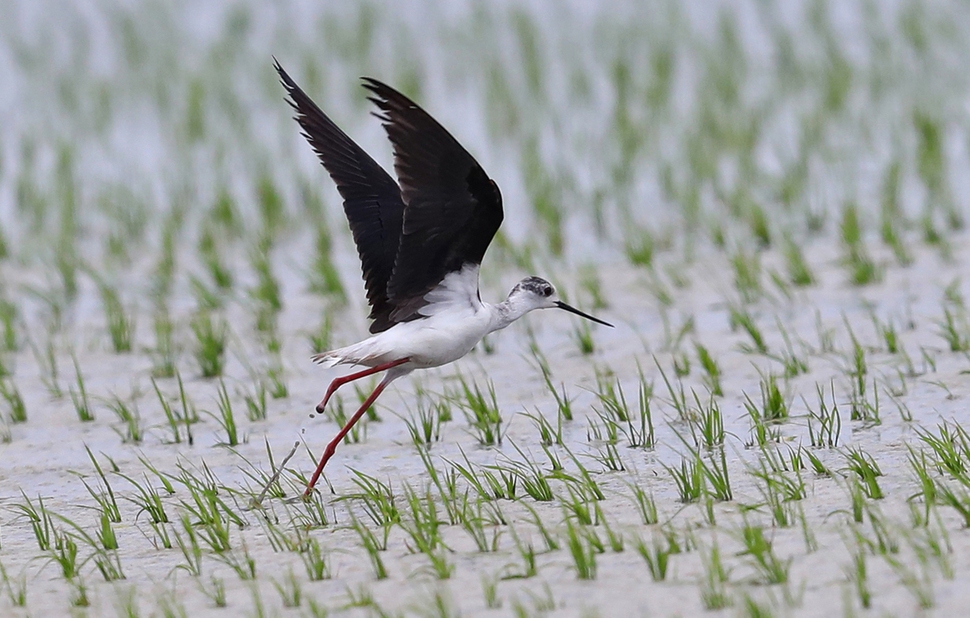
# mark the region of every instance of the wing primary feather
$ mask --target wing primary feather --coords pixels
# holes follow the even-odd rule
[[[379,109],[374,115],[381,120],[394,149],[395,168],[405,203],[401,240],[387,289],[389,300],[398,307],[390,316],[395,320],[413,319],[422,305],[423,296],[441,282],[448,273],[460,271],[466,264],[479,264],[503,219],[502,201],[499,189],[477,162],[446,129],[409,98],[378,80],[364,77],[363,86],[373,94],[368,97]]]
[[[359,255],[373,322],[369,330],[374,333],[388,329],[396,323],[391,316],[396,307],[388,296],[387,289],[400,243],[405,208],[399,186],[383,169],[330,119],[295,82],[274,57],[275,67],[289,96],[288,102],[294,110],[303,135],[337,186]]]

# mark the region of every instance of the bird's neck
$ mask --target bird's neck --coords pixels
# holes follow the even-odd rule
[[[503,329],[527,313],[529,309],[518,303],[512,303],[509,299],[497,304],[484,303],[491,314],[491,319],[488,332],[492,332]]]

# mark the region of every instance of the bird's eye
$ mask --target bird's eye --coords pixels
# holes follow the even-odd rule
[[[542,289],[542,294],[545,298],[546,297],[550,296],[553,292],[553,290],[551,286],[544,286]]]

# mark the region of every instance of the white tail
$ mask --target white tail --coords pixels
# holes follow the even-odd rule
[[[334,353],[337,351],[329,351],[316,354],[311,357],[313,361],[326,367],[333,367],[346,361],[340,356]]]

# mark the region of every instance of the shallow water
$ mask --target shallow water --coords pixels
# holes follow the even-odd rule
[[[863,597],[850,577],[853,553],[867,556],[873,611],[911,613],[929,598],[944,615],[965,605],[967,532],[955,509],[933,505],[929,526],[913,525],[924,504],[909,458],[941,421],[962,422],[968,356],[944,337],[949,314],[961,348],[970,338],[962,269],[970,244],[958,225],[966,195],[966,7],[954,4],[869,5],[725,2],[714,5],[553,3],[346,5],[320,3],[168,5],[89,2],[70,9],[41,3],[8,3],[0,30],[0,225],[9,253],[0,263],[0,298],[15,306],[14,347],[1,355],[29,418],[15,423],[9,396],[0,405],[0,566],[0,608],[6,613],[164,614],[166,603],[188,615],[215,613],[213,577],[225,584],[230,612],[286,614],[285,577],[292,571],[305,596],[338,613],[464,614],[693,615],[705,609],[709,556],[717,546],[729,576],[719,589],[736,612],[752,599],[777,613],[819,614],[858,609]],[[307,417],[337,372],[312,365],[310,336],[329,315],[334,348],[366,336],[366,313],[355,252],[331,185],[297,131],[270,65],[273,54],[352,137],[390,169],[390,150],[359,89],[357,75],[375,75],[408,91],[460,139],[503,188],[507,220],[483,267],[483,297],[497,303],[523,274],[547,275],[573,303],[617,325],[591,328],[594,351],[581,354],[580,322],[558,311],[532,314],[452,366],[416,373],[385,393],[361,443],[340,445],[320,497],[328,524],[308,526],[307,506],[272,498],[257,512],[247,504],[264,476],[306,426],[305,444],[282,479],[287,498],[297,495],[337,423]],[[482,500],[465,479],[455,476],[480,516],[506,519],[483,527],[497,550],[481,553],[432,485],[443,546],[426,554],[416,550],[407,487],[423,495],[431,478],[405,427],[425,405],[448,401],[454,416],[427,452],[439,474],[532,469],[551,484],[553,501],[534,500],[519,477],[515,500]],[[164,549],[129,479],[160,491],[170,522],[160,529],[188,538],[180,514],[203,534],[188,487],[176,482],[185,470],[205,476],[244,526],[231,526],[229,552],[204,549],[199,577],[179,548]],[[192,445],[175,443],[152,385],[158,344],[154,318],[163,307],[174,320],[175,365],[199,417]],[[230,329],[224,380],[243,439],[231,449],[217,418],[219,381],[200,377],[191,322],[214,297]],[[362,473],[392,485],[402,522],[388,527],[387,579],[377,579],[351,518],[382,534],[360,498]],[[650,386],[656,448],[633,448],[623,422],[612,445],[600,396],[615,377],[636,420],[641,385]],[[18,507],[39,499],[56,515],[51,524],[80,547],[81,578],[65,578]],[[461,380],[493,392],[503,420],[501,445],[483,447],[461,411]],[[761,465],[770,458],[811,453],[833,474],[787,468],[768,476],[805,484],[805,497],[772,510]],[[683,462],[716,465],[723,449],[733,499],[714,501],[711,478],[700,501],[685,502],[674,478]],[[748,405],[759,408],[769,375],[777,379],[790,418],[769,426],[781,439],[755,448]],[[863,244],[883,278],[868,285],[850,285],[845,212],[857,203]],[[329,556],[333,578],[309,582],[298,551],[275,551],[277,532],[315,539]],[[98,545],[100,482],[88,452],[105,468],[121,512],[117,551]],[[820,387],[840,410],[839,448],[810,448],[809,424]],[[544,383],[534,348],[548,360],[552,383],[568,395],[576,419],[562,422],[562,444],[544,447],[531,413],[557,426],[557,402]],[[115,290],[135,324],[132,353],[113,353],[100,285]],[[791,568],[786,583],[766,584],[764,571],[743,544],[743,526],[763,526],[773,556]],[[311,291],[319,227],[329,226],[332,262],[348,299]],[[283,305],[269,330],[258,331],[260,258],[267,259]],[[852,499],[862,485],[847,463],[852,448],[877,461],[883,498]],[[681,544],[664,581],[653,581],[636,542],[652,547],[671,535]],[[248,421],[245,401],[278,370],[289,395],[267,401],[267,420]],[[700,411],[714,401],[724,418],[725,446],[709,450],[698,444]],[[581,581],[567,542],[574,527],[585,549],[603,542],[594,580]],[[792,286],[784,248],[788,238],[803,252],[818,284]],[[218,292],[200,238],[212,228],[216,256],[233,274],[232,288]],[[181,208],[185,218],[172,235],[172,284],[160,294],[166,221]],[[145,438],[133,444],[111,406],[119,400],[137,408]],[[720,366],[723,396],[711,397],[695,344],[704,346]],[[78,390],[75,357],[96,419],[81,423],[69,392]],[[660,523],[643,525],[633,499],[635,486],[654,496]],[[768,352],[751,351],[753,338],[732,322],[731,308],[751,314]],[[903,266],[884,239],[886,221],[895,222],[914,263]],[[759,262],[756,291],[738,284],[737,258]],[[629,248],[647,235],[656,246],[652,265],[636,264]],[[118,560],[126,578],[108,583],[94,564],[102,557]],[[230,195],[236,219],[215,224],[214,205],[221,192]],[[879,406],[879,422],[850,419],[853,404]],[[605,499],[594,501],[578,481],[586,468]],[[163,376],[158,387],[179,409],[177,381]],[[88,587],[91,609],[71,607],[80,581]],[[276,230],[267,186],[280,197],[282,222]],[[569,504],[590,508],[597,524],[584,526]],[[450,579],[436,579],[432,557],[451,565]],[[857,351],[865,360],[865,397],[858,392]],[[255,584],[235,572],[249,558],[255,566]],[[896,552],[878,549],[884,530],[900,544]],[[899,350],[889,352],[884,327],[895,325]],[[347,386],[340,401],[350,413],[359,399]],[[560,546],[548,552],[536,516]],[[525,573],[529,544],[537,551],[535,575]],[[661,84],[665,52],[671,53],[668,93]],[[961,485],[930,465],[939,487]],[[673,401],[683,392],[689,411],[681,419]],[[923,534],[946,539],[937,556]],[[794,358],[807,366],[796,375],[783,375]],[[900,163],[898,187],[888,181],[893,160]],[[501,608],[486,607],[492,583]],[[27,608],[14,602],[23,581]]]

